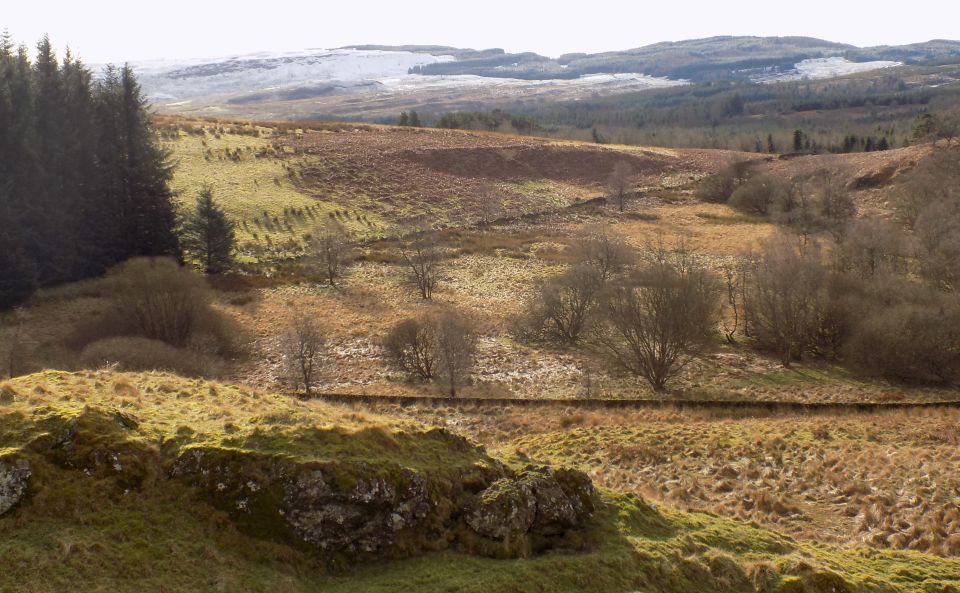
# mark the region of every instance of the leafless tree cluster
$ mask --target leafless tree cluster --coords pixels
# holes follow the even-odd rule
[[[468,383],[473,367],[476,348],[476,333],[470,320],[456,311],[447,309],[400,322],[385,337],[383,344],[387,357],[400,369],[416,380],[433,380],[445,389],[451,397],[455,397],[459,388]]]
[[[814,333],[826,271],[821,263],[819,250],[814,246],[799,248],[789,237],[781,236],[763,243],[760,253],[752,258],[749,267],[749,287],[746,302],[751,335],[759,346],[775,352],[784,366],[789,366],[792,361],[800,360],[809,349]]]
[[[383,340],[383,347],[389,359],[401,370],[411,377],[425,381],[431,380],[435,377],[437,362],[437,347],[434,329],[427,316],[403,320],[392,328]]]
[[[620,235],[612,231],[607,225],[590,225],[583,229],[580,236],[571,243],[569,251],[575,264],[589,266],[595,269],[600,278],[601,283],[605,283],[632,263],[636,255],[626,240]]]
[[[723,168],[716,174],[704,178],[697,187],[696,194],[702,201],[714,203],[727,203],[735,191],[751,177],[753,162],[742,160],[735,160]]]
[[[573,346],[580,341],[593,316],[599,294],[603,287],[602,274],[594,267],[579,263],[564,272],[542,283],[536,297],[529,303],[524,315],[520,318],[516,332],[519,336],[530,341],[548,341],[564,346]]]
[[[792,228],[805,240],[822,231],[830,232],[838,242],[842,240],[850,222],[856,215],[856,206],[852,196],[843,179],[835,170],[825,168],[789,179],[769,174],[755,173],[752,162],[738,161],[702,181],[697,193],[702,200],[710,202],[727,203],[741,211],[760,216],[769,216],[776,222]]]
[[[915,179],[917,191],[928,197],[918,204],[908,201],[904,211],[916,214],[898,224],[872,216],[847,222],[843,233],[830,233],[834,244],[822,250],[816,240],[782,235],[764,243],[758,252],[747,258],[738,279],[728,282],[728,298],[736,303],[738,317],[744,321],[741,332],[758,347],[775,353],[786,366],[807,356],[837,358],[869,373],[905,381],[946,382],[960,379],[960,296],[953,290],[960,276],[956,262],[960,252],[960,197],[938,189],[933,180],[949,186],[953,169],[949,163],[960,161],[959,153],[947,149],[926,167],[912,173],[901,190],[908,195]],[[740,291],[733,289],[734,281],[740,283]]]
[[[581,236],[572,242],[568,250],[573,262],[566,271],[543,282],[516,325],[515,331],[521,338],[531,341],[546,341],[569,347],[581,341],[595,316],[599,297],[605,286],[634,262],[635,254],[624,238],[610,230],[608,226],[595,225],[584,228]]]

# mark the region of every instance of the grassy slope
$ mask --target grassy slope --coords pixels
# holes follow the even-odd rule
[[[31,500],[0,521],[0,591],[143,591],[394,591],[399,587],[412,591],[749,591],[763,574],[777,574],[760,591],[956,591],[960,584],[960,562],[913,553],[893,553],[801,543],[766,530],[709,515],[654,508],[633,495],[604,494],[605,506],[591,535],[598,545],[586,554],[555,553],[523,561],[500,561],[447,552],[386,564],[361,566],[343,574],[322,574],[305,553],[238,534],[224,515],[186,497],[183,487],[160,477],[144,490],[120,493],[106,481],[37,462],[35,474],[41,485]],[[74,374],[49,372],[17,379],[5,387],[15,393],[14,403],[0,407],[0,448],[8,455],[49,427],[41,418],[93,410],[118,411],[139,421],[137,431],[147,443],[158,438],[279,452],[303,459],[353,458],[401,460],[412,466],[446,466],[475,461],[481,453],[447,449],[439,438],[411,423],[366,415],[315,402],[305,403],[249,390],[156,374],[120,375],[105,372]],[[112,424],[80,426],[110,440],[117,430]]]

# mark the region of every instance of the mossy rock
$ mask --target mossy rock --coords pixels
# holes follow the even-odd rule
[[[0,460],[0,517],[10,511],[23,501],[27,495],[29,483],[32,473],[32,468],[29,460],[18,458],[14,456],[2,456]]]

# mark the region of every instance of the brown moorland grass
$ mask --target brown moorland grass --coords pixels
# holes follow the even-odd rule
[[[481,442],[491,450],[521,460],[569,464],[588,472],[596,482],[619,492],[631,492],[681,508],[707,511],[745,521],[752,521],[797,537],[818,541],[923,551],[946,556],[960,556],[960,412],[953,410],[806,415],[777,415],[738,411],[581,411],[573,408],[473,407],[402,407],[382,404],[371,408],[377,412],[406,416],[448,427]]]

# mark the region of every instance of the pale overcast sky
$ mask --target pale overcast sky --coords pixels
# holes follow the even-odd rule
[[[433,44],[475,48],[502,47],[509,51],[532,51],[551,56],[569,52],[593,52],[633,48],[651,43],[720,35],[803,35],[859,45],[902,44],[938,38],[960,39],[960,0],[930,0],[915,2],[876,0],[795,0],[787,3],[774,0],[725,1],[709,0],[612,1],[608,0],[553,1],[491,0],[466,3],[432,0],[257,1],[166,0],[143,3],[130,0],[86,0],[31,2],[0,0],[0,29],[7,28],[16,40],[32,45],[46,32],[60,49],[68,45],[89,63],[164,58],[214,57],[259,51],[276,51],[370,43],[385,44]]]

